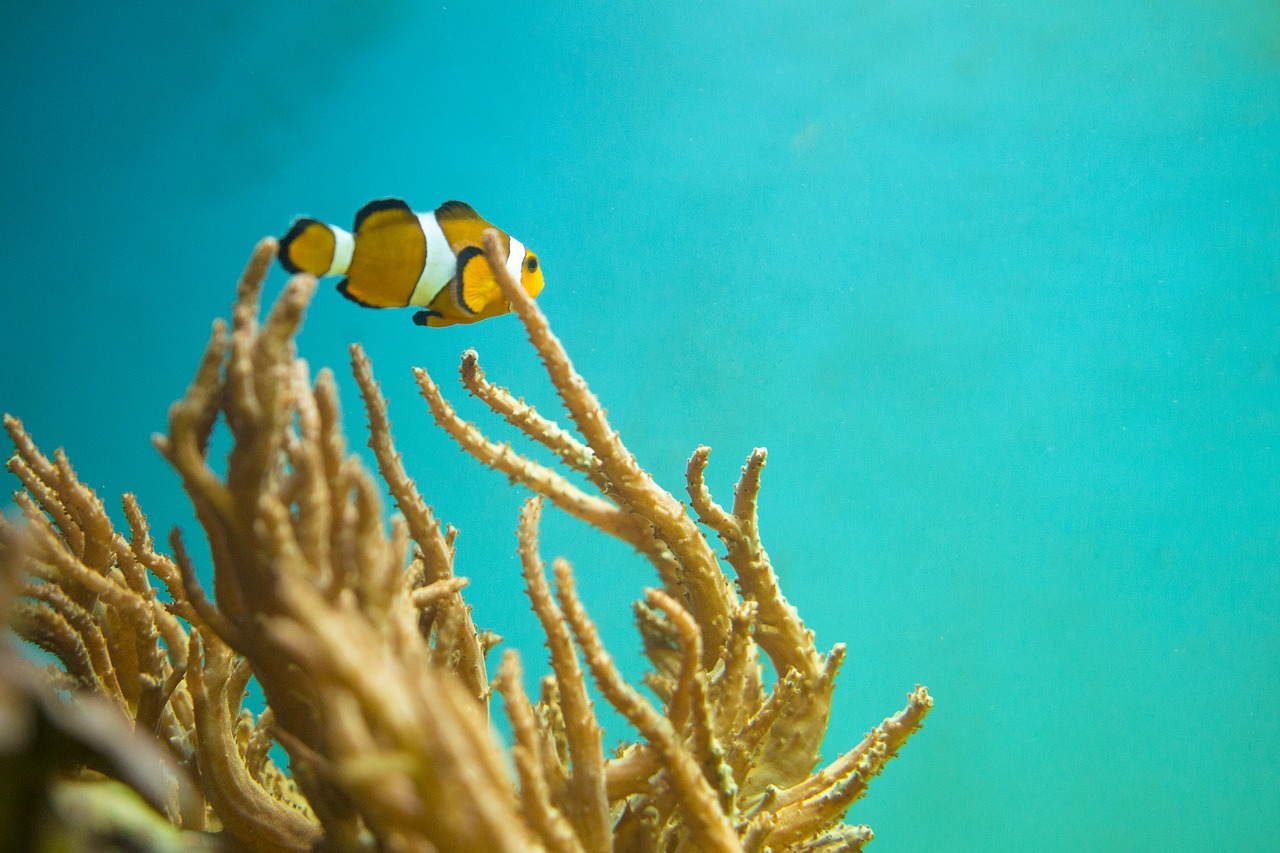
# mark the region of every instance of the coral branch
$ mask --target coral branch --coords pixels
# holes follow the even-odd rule
[[[521,456],[506,445],[491,441],[473,424],[460,418],[426,371],[416,367],[415,373],[419,386],[435,420],[464,450],[484,464],[522,484],[551,501],[564,511],[641,549],[644,543],[644,534],[635,523],[635,519],[603,499],[588,494],[572,484],[567,478],[552,469]]]
[[[453,576],[453,550],[430,509],[420,495],[415,483],[405,472],[400,454],[396,450],[391,435],[387,405],[372,372],[372,366],[360,345],[350,347],[353,372],[363,398],[370,431],[369,446],[374,452],[380,472],[408,526],[408,531],[422,556],[426,584],[451,580]],[[456,586],[448,595],[442,595],[438,606],[443,607],[444,617],[453,621],[456,629],[452,634],[457,643],[445,650],[453,658],[455,667],[469,684],[472,693],[481,701],[487,692],[487,678],[483,652],[468,608],[461,594],[462,586]]]
[[[521,512],[518,533],[518,545],[528,597],[545,633],[558,688],[558,705],[563,716],[570,768],[566,786],[566,814],[576,827],[587,850],[607,850],[609,833],[602,746],[602,732],[594,716],[577,656],[573,648],[564,616],[553,599],[545,575],[545,567],[538,553],[538,526],[541,513],[541,500],[532,498],[525,502]]]
[[[512,726],[514,740],[513,755],[520,780],[525,814],[548,849],[560,853],[586,853],[572,825],[552,802],[545,768],[541,759],[540,739],[534,714],[522,685],[522,673],[517,652],[508,649],[500,667],[497,688],[504,699]],[[599,838],[606,846],[600,849],[608,850],[608,834]]]
[[[195,699],[197,744],[200,773],[211,804],[233,836],[254,849],[268,853],[281,850],[309,851],[321,837],[320,825],[300,807],[290,807],[268,794],[251,775],[239,758],[229,705],[232,698],[227,692],[231,661],[230,651],[212,637],[192,636],[187,682]]]
[[[46,801],[74,774],[104,802],[112,789],[101,774],[125,780],[178,829],[213,833],[226,849],[601,853],[720,851],[819,853],[863,849],[871,830],[840,822],[874,777],[920,726],[933,701],[923,687],[852,749],[814,773],[845,648],[838,642],[825,657],[785,596],[759,534],[758,509],[764,450],[749,455],[730,509],[716,503],[705,483],[709,448],[695,450],[685,473],[692,514],[634,460],[534,302],[506,269],[504,241],[492,230],[483,237],[485,258],[539,356],[580,438],[486,378],[474,350],[464,353],[460,373],[466,390],[554,456],[553,466],[533,461],[460,418],[425,370],[415,374],[436,422],[471,456],[536,493],[520,509],[516,548],[529,601],[545,637],[551,666],[535,705],[525,693],[519,657],[508,649],[495,681],[512,726],[508,756],[490,729],[486,653],[502,639],[475,626],[454,568],[456,529],[439,523],[394,445],[386,402],[362,347],[351,346],[352,371],[362,397],[378,479],[347,449],[335,377],[298,359],[294,341],[317,282],[306,274],[290,278],[261,321],[263,282],[277,246],[270,238],[258,244],[237,286],[230,322],[216,321],[189,387],[170,408],[167,434],[153,441],[181,479],[209,547],[211,583],[175,527],[163,554],[135,497],[124,495],[125,536],[116,532],[97,495],[79,480],[65,453],[43,454],[17,419],[6,416],[19,516],[0,519],[0,614],[18,635],[52,654],[57,663],[43,683],[0,642],[0,702],[63,688],[99,695],[66,715],[44,696],[29,702],[72,756],[32,782]],[[624,680],[578,594],[568,562],[556,559],[550,585],[538,542],[543,500],[635,548],[655,567],[662,587],[647,590],[634,610],[657,706]],[[607,760],[586,679],[641,735]],[[104,714],[128,747],[82,749],[91,721]],[[121,757],[161,743],[171,760],[133,768]],[[718,534],[741,593],[735,591],[699,522]],[[268,702],[257,715],[243,704],[252,681]],[[778,674],[770,690],[762,679],[762,652]],[[271,759],[277,744],[290,756],[288,774]],[[387,522],[383,505],[384,487],[399,512]]]
[[[603,645],[596,627],[578,598],[571,570],[567,561],[557,560],[554,566],[557,596],[566,619],[582,649],[596,684],[609,702],[634,725],[656,750],[680,794],[694,849],[710,851],[740,851],[741,847],[726,817],[719,807],[715,792],[700,771],[697,761],[683,746],[671,722],[660,714],[633,688],[625,682]]]
[[[756,448],[748,458],[735,492],[734,512],[731,516],[712,500],[704,482],[704,473],[711,448],[698,447],[688,463],[688,479],[691,502],[701,521],[717,533],[728,549],[728,561],[737,574],[740,587],[746,597],[758,603],[759,608],[756,640],[769,656],[778,672],[795,669],[807,678],[815,678],[822,662],[814,646],[811,632],[806,631],[794,608],[790,606],[780,592],[772,566],[759,538],[756,509],[761,474],[767,453],[763,448]]]
[[[565,465],[587,476],[598,489],[607,490],[607,481],[601,476],[599,463],[591,449],[577,440],[557,423],[540,415],[533,406],[515,397],[505,388],[495,385],[487,380],[475,350],[468,350],[463,353],[460,366],[460,375],[463,386],[492,410],[532,439],[555,453]]]
[[[414,481],[405,472],[401,456],[396,450],[391,435],[386,402],[372,372],[372,366],[362,347],[357,343],[350,346],[352,370],[364,403],[370,433],[369,444],[378,463],[380,473],[387,485],[397,507],[408,523],[410,535],[424,556],[428,582],[450,577],[452,573],[452,554],[431,509],[423,500]]]
[[[559,339],[553,334],[544,315],[521,286],[512,279],[505,265],[505,251],[497,231],[489,230],[484,233],[485,253],[505,297],[521,320],[572,420],[601,464],[603,472],[622,507],[649,522],[680,563],[684,574],[678,579],[686,589],[667,589],[672,595],[681,596],[687,590],[691,607],[703,631],[705,662],[714,662],[727,636],[734,597],[716,563],[714,553],[678,500],[655,483],[650,475],[640,467],[606,419],[604,409],[573,366]]]

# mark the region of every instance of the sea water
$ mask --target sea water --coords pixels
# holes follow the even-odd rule
[[[1280,6],[1255,2],[1077,2],[339,3],[310,3],[9,4],[0,74],[3,258],[1,408],[20,416],[45,450],[60,445],[115,512],[119,492],[135,490],[160,535],[175,523],[200,538],[176,478],[147,443],[188,381],[214,318],[226,314],[236,274],[255,241],[304,213],[346,224],[366,200],[399,195],[421,210],[460,197],[539,252],[547,278],[540,304],[640,462],[679,495],[686,457],[701,442],[714,447],[708,481],[724,502],[751,447],[768,446],[760,526],[785,591],[825,647],[850,644],[824,754],[834,757],[926,683],[938,702],[925,725],[848,816],[876,829],[876,850],[1280,850],[1280,623],[1280,464]],[[322,286],[298,344],[309,364],[338,372],[352,446],[363,447],[363,420],[345,364],[351,341],[370,351],[409,470],[441,517],[461,529],[458,561],[478,623],[504,633],[534,675],[546,670],[538,630],[519,589],[513,526],[523,493],[461,453],[432,425],[409,368],[425,366],[486,430],[511,438],[451,381],[460,351],[475,346],[490,377],[555,414],[557,403],[514,317],[428,332],[402,312],[361,310]],[[637,556],[548,510],[543,553],[572,559],[588,604],[630,678],[644,671],[627,606],[655,576]],[[632,735],[611,716],[609,744]]]

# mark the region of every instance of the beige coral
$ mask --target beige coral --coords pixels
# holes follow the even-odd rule
[[[181,477],[210,546],[213,596],[203,591],[180,534],[172,533],[169,557],[157,550],[137,501],[124,497],[130,536],[122,535],[61,453],[45,458],[15,419],[7,418],[24,524],[5,522],[0,561],[20,585],[12,619],[16,632],[58,657],[62,682],[106,697],[137,733],[164,745],[174,760],[161,773],[170,795],[157,805],[178,829],[211,831],[233,846],[255,850],[351,849],[371,845],[390,851],[829,851],[862,849],[871,831],[842,823],[845,812],[922,721],[933,702],[923,688],[849,751],[815,773],[844,645],[823,654],[782,592],[759,535],[756,508],[765,451],[750,454],[728,509],[714,502],[704,479],[709,450],[699,447],[688,464],[687,489],[693,514],[638,465],[537,307],[507,274],[499,240],[488,232],[484,246],[495,275],[542,360],[580,438],[488,380],[471,350],[462,359],[463,386],[595,490],[492,439],[459,416],[425,370],[414,371],[433,418],[472,456],[534,492],[521,511],[516,544],[528,597],[547,637],[551,668],[536,702],[524,693],[519,657],[507,650],[494,683],[510,720],[513,744],[508,756],[490,730],[486,654],[499,638],[475,627],[453,564],[455,530],[440,528],[393,444],[385,400],[359,345],[351,352],[381,483],[346,449],[333,376],[322,370],[312,382],[292,343],[316,282],[305,274],[292,278],[265,318],[258,320],[262,283],[277,246],[260,242],[240,282],[230,325],[217,321],[194,379],[155,444]],[[577,594],[568,562],[555,560],[550,582],[537,544],[544,501],[633,546],[654,568],[662,585],[646,591],[637,611],[656,704],[622,678]],[[586,679],[641,733],[641,739],[607,758]],[[210,435],[221,420],[232,437],[225,463],[209,460]],[[269,707],[257,715],[241,704],[250,677],[260,683]],[[730,582],[700,523],[720,537],[738,584]],[[399,513],[387,525],[378,493],[386,486]],[[289,754],[290,775],[270,760],[273,741]],[[780,676],[773,686],[763,681],[760,651]]]

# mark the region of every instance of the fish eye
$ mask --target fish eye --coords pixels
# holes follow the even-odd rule
[[[527,260],[526,266],[529,272],[533,272],[537,270],[538,264],[536,256],[531,255]]]

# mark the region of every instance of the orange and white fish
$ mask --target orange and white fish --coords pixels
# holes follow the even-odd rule
[[[433,327],[472,323],[510,311],[484,254],[482,233],[492,226],[471,207],[461,201],[448,201],[429,213],[416,213],[401,199],[389,198],[372,201],[357,212],[352,233],[311,218],[298,218],[280,241],[279,260],[289,273],[306,272],[318,277],[344,275],[336,289],[361,306],[376,308],[419,306],[413,322]],[[545,285],[538,257],[515,238],[497,228],[507,252],[507,271],[534,298]]]

